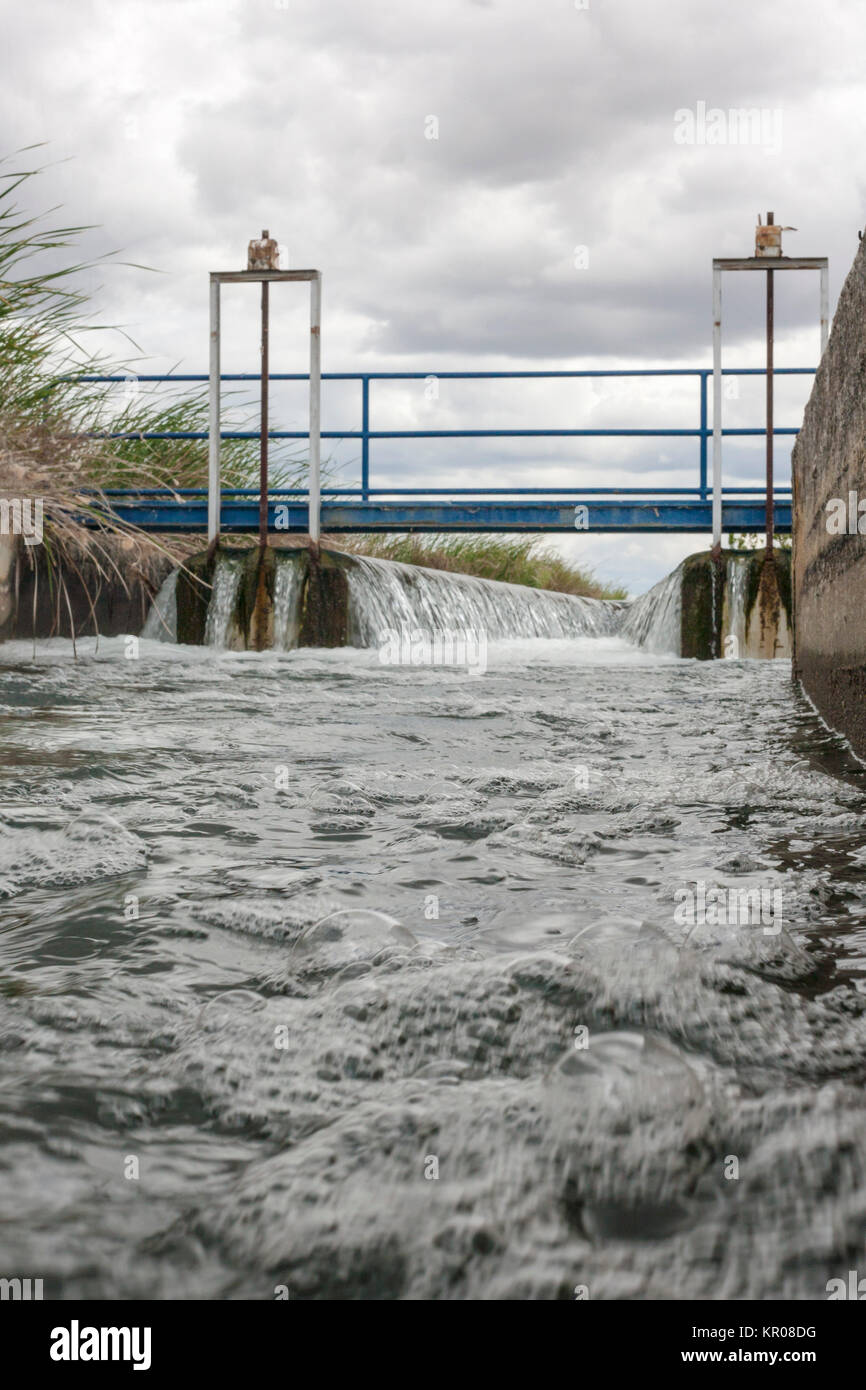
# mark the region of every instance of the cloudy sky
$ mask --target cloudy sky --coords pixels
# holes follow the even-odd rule
[[[6,58],[0,104],[6,150],[48,142],[28,160],[51,165],[27,190],[33,211],[61,202],[67,222],[97,224],[84,243],[91,257],[114,251],[152,271],[114,264],[90,279],[103,318],[127,326],[147,358],[140,370],[207,370],[207,270],[245,267],[247,240],[265,226],[285,246],[289,264],[320,267],[324,275],[324,370],[491,370],[710,364],[710,261],[714,255],[751,254],[756,213],[770,209],[798,231],[786,234],[787,251],[830,256],[834,302],[864,226],[863,128],[866,16],[861,0],[702,3],[698,0],[137,0],[31,0],[4,12]],[[375,388],[373,425],[380,428],[687,427],[698,423],[695,383],[452,384]],[[682,485],[696,482],[697,441],[584,440],[374,443],[374,484]],[[705,539],[588,535],[567,542],[603,575],[639,592]],[[813,365],[817,357],[817,276],[791,275],[777,291],[778,365]],[[763,286],[744,276],[725,293],[726,366],[760,365],[763,348]],[[242,286],[226,294],[224,368],[256,370],[255,293]],[[274,370],[304,370],[306,304],[294,285],[276,308]],[[725,423],[761,424],[761,391],[746,378],[731,384]],[[358,392],[334,387],[325,398],[325,428],[356,428]],[[730,448],[730,480],[760,478],[761,449]],[[779,395],[778,423],[797,425],[806,387],[788,383]],[[279,402],[286,428],[303,428],[302,401],[289,393]],[[358,445],[348,441],[333,452],[347,479],[357,467]],[[785,476],[789,444],[778,441],[779,474]],[[746,125],[729,112],[762,112]]]

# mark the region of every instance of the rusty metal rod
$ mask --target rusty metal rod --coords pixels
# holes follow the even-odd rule
[[[766,277],[766,325],[767,347],[766,392],[766,560],[772,560],[774,538],[773,456],[774,437],[773,432],[774,304],[774,273],[772,269],[768,269]]]
[[[261,410],[260,433],[260,489],[259,530],[260,548],[265,549],[268,543],[268,400],[269,378],[269,282],[263,279],[261,299]]]

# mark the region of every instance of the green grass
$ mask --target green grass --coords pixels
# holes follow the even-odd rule
[[[533,537],[503,537],[490,534],[476,535],[462,534],[410,535],[371,535],[337,538],[341,547],[350,551],[375,557],[581,596],[614,599],[627,598],[626,589],[604,585],[589,571],[571,564],[550,544]]]

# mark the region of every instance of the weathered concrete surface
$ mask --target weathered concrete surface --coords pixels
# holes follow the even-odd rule
[[[299,646],[338,647],[348,645],[349,622],[348,617],[349,590],[344,557],[335,552],[320,550],[317,557],[310,557],[299,642]]]
[[[177,639],[178,644],[200,645],[204,643],[208,604],[210,599],[214,560],[206,551],[186,559],[184,567],[179,571],[176,594],[177,618]]]
[[[348,644],[348,583],[346,571],[354,561],[338,552],[321,550],[315,560],[306,549],[298,548],[281,551],[282,558],[291,558],[305,569],[300,601],[298,646],[337,647]],[[242,570],[231,627],[233,648],[239,650],[266,650],[274,646],[274,607],[276,572],[276,552],[271,546],[266,549],[224,546],[219,553],[242,557]],[[203,552],[189,558],[179,574],[177,589],[177,642],[200,646],[205,640],[208,606],[211,596],[216,557]]]
[[[791,657],[791,607],[790,552],[776,547],[771,565],[766,565],[764,551],[723,550],[716,561],[707,550],[689,557],[682,564],[681,639],[680,655],[701,660],[723,657],[772,659]]]
[[[0,537],[0,640],[99,635],[110,636],[140,633],[156,592],[173,567],[172,560],[149,547],[145,548],[126,538],[100,536],[97,549],[67,545],[61,553],[49,551],[46,545],[27,547],[17,543],[17,538]]]
[[[734,552],[727,569],[722,626],[722,654],[761,659],[791,658],[792,647],[791,551],[777,548],[773,552],[773,564],[767,564],[764,550],[748,553]],[[746,572],[735,577],[735,569],[741,564]]]
[[[769,564],[764,560],[752,567],[749,578],[755,583],[754,600],[750,589],[746,607],[746,630],[743,654],[748,657],[773,659],[779,657],[789,658],[792,653],[792,629],[791,616],[790,551],[775,550],[773,557],[775,563]]]
[[[15,585],[18,538],[13,536],[2,536],[0,540],[0,641],[6,635],[11,625],[16,606]]]
[[[857,530],[858,520],[866,531],[866,517],[858,518],[858,500],[866,497],[866,240],[860,246],[840,296],[827,349],[819,368],[792,456],[794,559],[793,575],[795,632],[793,672],[828,723],[847,736],[858,755],[866,755],[866,535]],[[852,493],[854,534],[833,534],[828,528],[828,504],[835,499],[847,507]]]

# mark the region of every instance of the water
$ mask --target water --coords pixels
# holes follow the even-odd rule
[[[290,556],[275,553],[274,604],[274,647],[286,652],[297,645],[300,628],[300,598],[305,575],[302,565]]]
[[[0,914],[0,1158],[0,1273],[44,1278],[46,1297],[269,1298],[283,1284],[294,1298],[570,1298],[580,1284],[595,1298],[824,1298],[826,1282],[861,1263],[866,1168],[864,799],[861,772],[792,687],[788,662],[691,663],[643,651],[614,635],[491,642],[487,674],[382,666],[372,650],[242,653],[143,640],[139,660],[126,659],[124,639],[79,642],[79,660],[63,641],[0,646]],[[767,885],[784,893],[784,930],[684,928],[675,921],[675,894],[696,882]]]
[[[236,630],[235,611],[244,562],[241,555],[218,553],[212,581],[213,586],[207,612],[204,640],[206,645],[223,648],[242,645],[240,637]]]
[[[179,570],[175,569],[164,580],[154,600],[141,634],[143,638],[161,641],[175,642],[177,638],[177,586]]]
[[[655,589],[634,604],[580,597],[360,556],[349,570],[349,642],[358,647],[379,647],[388,631],[482,631],[486,638],[603,636],[617,634],[626,622],[630,639],[655,650],[674,652],[679,646],[679,571],[664,582],[665,602],[658,617]],[[204,643],[214,646],[242,648],[243,640],[233,620],[243,561],[236,554],[221,553],[217,558],[213,591],[208,608]],[[276,550],[274,592],[274,648],[286,651],[297,645],[300,626],[300,602],[304,572],[293,556]],[[146,623],[142,636],[173,641],[177,631],[176,570],[164,581]],[[648,641],[644,642],[644,627],[650,629]],[[631,616],[635,611],[642,616],[637,623]]]
[[[403,564],[363,556],[349,572],[350,613],[350,643],[360,647],[379,646],[387,631],[454,629],[483,631],[490,640],[519,637],[565,638],[587,635],[611,635],[619,628],[626,605],[620,602],[591,599]]]
[[[652,652],[679,654],[681,649],[682,571],[680,566],[645,594],[636,599],[625,611],[620,627],[623,636]]]
[[[747,650],[747,630],[745,604],[747,586],[749,575],[748,556],[742,559],[728,558],[726,566],[725,595],[728,650],[732,650],[735,656],[744,655]]]

